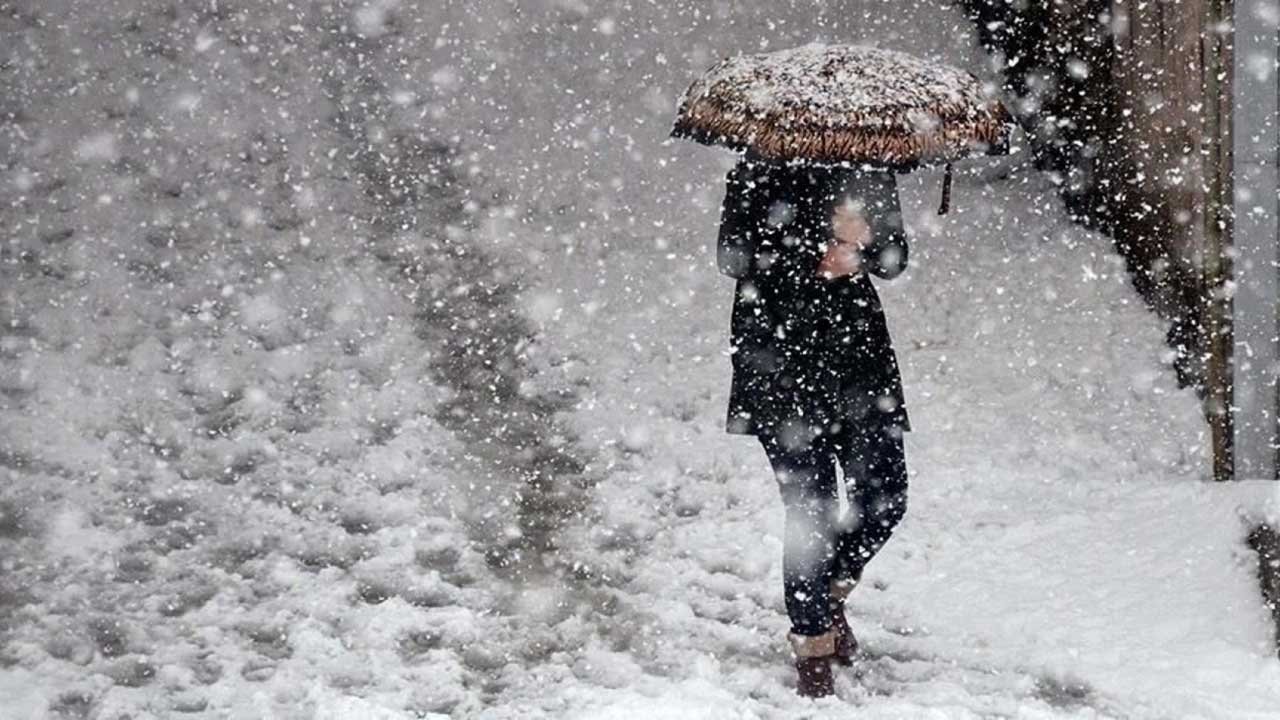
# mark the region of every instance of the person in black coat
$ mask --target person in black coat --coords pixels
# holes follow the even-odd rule
[[[905,270],[908,250],[893,173],[887,170],[772,162],[748,155],[729,172],[717,248],[718,270],[737,280],[731,321],[732,379],[726,430],[759,437],[775,473],[786,511],[784,589],[801,695],[818,696],[832,693],[831,660],[850,665],[857,647],[843,610],[844,598],[905,513],[907,482],[902,433],[910,429],[898,366],[880,301],[867,272],[888,280]],[[852,511],[849,518],[839,518],[835,464],[844,472]]]

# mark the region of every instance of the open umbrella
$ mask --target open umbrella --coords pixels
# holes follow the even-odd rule
[[[813,44],[770,53],[732,56],[717,63],[689,87],[681,98],[672,136],[754,152],[771,160],[808,160],[813,162],[870,164],[905,171],[922,164],[948,163],[942,213],[948,202],[951,162],[968,156],[1007,153],[1012,124],[1008,111],[968,72],[943,64],[927,62],[904,53],[854,45]]]

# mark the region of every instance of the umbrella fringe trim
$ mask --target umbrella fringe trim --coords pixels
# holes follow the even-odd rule
[[[751,149],[770,159],[805,159],[829,162],[861,162],[902,165],[924,162],[943,162],[975,155],[1007,153],[1013,123],[1001,105],[974,113],[970,107],[912,108],[913,115],[926,114],[937,119],[938,129],[921,131],[918,124],[909,121],[905,112],[891,111],[871,117],[859,114],[846,115],[847,127],[826,127],[801,121],[784,113],[761,113],[753,117],[703,96],[680,108],[672,135],[712,145],[722,144],[742,150]]]

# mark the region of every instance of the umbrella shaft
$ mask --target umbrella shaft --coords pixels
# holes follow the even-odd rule
[[[952,164],[947,162],[943,182],[942,195],[938,215],[944,215],[949,211],[952,180]]]

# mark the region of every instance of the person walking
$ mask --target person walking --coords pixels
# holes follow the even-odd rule
[[[816,698],[834,693],[832,664],[853,665],[858,645],[844,612],[845,601],[868,563],[884,545],[905,513],[908,487],[902,434],[910,429],[898,366],[879,297],[867,274],[890,280],[906,269],[908,250],[893,172],[863,167],[772,161],[748,152],[728,174],[717,246],[718,270],[737,280],[731,319],[732,381],[727,420],[727,432],[758,436],[775,475],[785,510],[783,581],[799,695]],[[850,513],[840,517],[836,465],[844,474]]]

